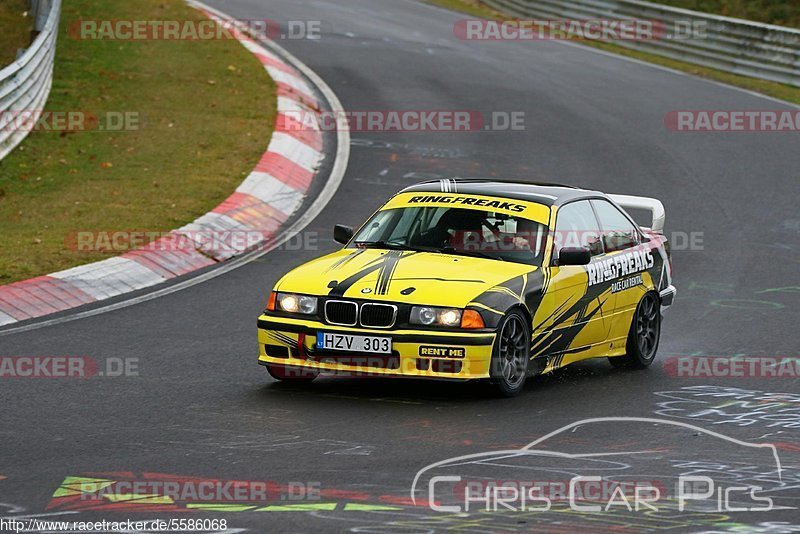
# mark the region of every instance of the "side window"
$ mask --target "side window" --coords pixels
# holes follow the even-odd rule
[[[633,247],[639,244],[639,234],[635,227],[625,215],[615,206],[609,202],[604,200],[592,200],[591,202],[597,213],[601,228],[604,245],[607,252],[617,251]]]
[[[556,250],[566,247],[587,247],[593,256],[603,254],[604,250],[600,237],[600,231],[594,211],[587,200],[570,203],[559,209],[557,214],[555,242]]]

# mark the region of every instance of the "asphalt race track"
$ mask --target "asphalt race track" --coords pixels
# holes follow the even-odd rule
[[[800,532],[800,391],[797,378],[676,378],[665,362],[676,356],[796,356],[798,352],[797,299],[800,262],[800,216],[797,208],[800,155],[797,133],[675,133],[664,127],[664,114],[677,109],[788,109],[787,105],[698,79],[558,42],[464,42],[453,37],[453,24],[464,16],[409,0],[216,0],[209,4],[239,19],[321,20],[322,39],[280,42],[327,81],[347,110],[438,109],[525,112],[525,130],[452,133],[353,132],[351,163],[337,195],[305,231],[318,238],[316,250],[277,250],[250,264],[188,289],[113,312],[0,337],[1,354],[138,358],[138,376],[76,380],[4,380],[1,385],[0,515],[60,513],[52,497],[66,477],[144,476],[151,473],[208,479],[263,481],[320,492],[319,505],[290,511],[169,512],[88,511],[51,517],[67,519],[204,517],[228,519],[228,528],[259,532],[427,532],[449,528],[467,532],[545,531]],[[619,371],[603,359],[580,364],[529,381],[522,396],[512,399],[494,399],[481,385],[427,381],[328,377],[304,387],[275,383],[256,362],[256,319],[274,282],[292,267],[338,247],[331,238],[334,223],[358,225],[393,192],[424,177],[486,177],[568,183],[614,193],[653,196],[665,202],[668,234],[695,235],[695,246],[674,242],[674,278],[679,294],[664,323],[658,359],[647,371]],[[587,422],[545,441],[554,450],[572,453],[627,453],[614,464],[630,480],[674,480],[675,474],[707,475],[720,487],[758,485],[774,499],[774,510],[726,511],[716,505],[761,506],[740,491],[722,503],[710,498],[708,510],[591,512],[572,510],[562,501],[546,512],[482,511],[479,506],[463,514],[435,512],[423,503],[429,486],[421,485],[416,506],[408,500],[416,473],[430,464],[463,455],[518,448],[582,419],[624,416],[661,419],[694,425],[740,441],[725,440],[688,427],[642,421]],[[592,475],[592,459],[532,457],[464,466],[461,477],[567,481],[574,475]],[[779,443],[780,478],[769,453],[740,443]]]

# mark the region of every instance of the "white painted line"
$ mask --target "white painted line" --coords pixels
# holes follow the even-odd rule
[[[280,59],[274,54],[262,46],[256,41],[246,39],[239,41],[246,49],[255,54],[260,54],[268,57],[272,59],[277,62],[280,62]]]
[[[610,52],[591,47],[591,46],[565,40],[556,39],[551,42],[572,47],[595,54],[648,67],[684,77],[707,83],[746,94],[796,109],[800,109],[800,105],[750,90],[726,83],[695,75],[668,67],[623,55],[618,53]],[[418,6],[424,6],[433,10],[445,12],[451,15],[457,15],[457,13],[449,9],[416,0],[403,0],[409,3],[412,3]]]

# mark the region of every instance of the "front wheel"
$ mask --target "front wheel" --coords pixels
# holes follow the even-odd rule
[[[524,316],[517,311],[511,311],[506,315],[499,328],[493,351],[490,373],[491,381],[497,392],[504,396],[510,397],[518,395],[522,390],[526,380],[530,353],[530,344],[531,340],[530,327]]]
[[[639,303],[634,314],[626,346],[626,352],[625,356],[608,358],[614,367],[625,367],[639,369],[643,369],[651,365],[655,358],[660,339],[661,317],[659,300],[655,293],[650,292],[645,295]]]
[[[316,379],[319,374],[319,370],[301,368],[299,367],[271,364],[264,365],[271,376],[278,381],[291,382],[303,382],[307,383]]]

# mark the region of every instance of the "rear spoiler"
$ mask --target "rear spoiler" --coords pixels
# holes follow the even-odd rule
[[[665,222],[665,210],[662,203],[658,199],[625,195],[617,195],[611,194],[607,196],[620,206],[626,209],[638,209],[651,211],[652,217],[652,221],[650,230],[662,234]]]

